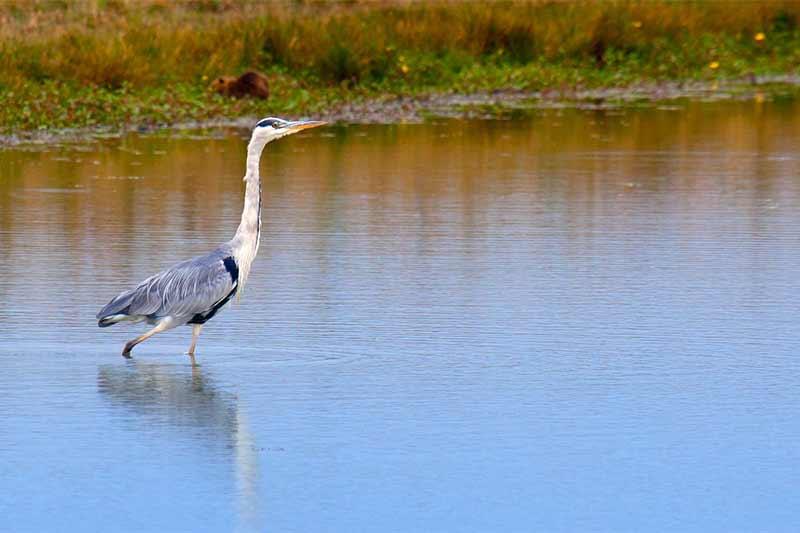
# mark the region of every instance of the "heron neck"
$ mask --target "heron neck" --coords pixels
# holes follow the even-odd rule
[[[261,224],[261,186],[259,170],[259,165],[264,143],[251,141],[248,147],[247,162],[247,168],[244,180],[246,184],[244,206],[239,226],[231,243],[239,270],[239,285],[242,289],[250,271],[250,265],[255,257],[258,250]]]

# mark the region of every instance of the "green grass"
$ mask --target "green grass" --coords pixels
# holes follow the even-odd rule
[[[793,2],[737,2],[735,10],[726,2],[588,2],[442,2],[254,3],[211,0],[176,3],[153,0],[61,2],[0,2],[0,127],[5,134],[47,129],[160,124],[266,114],[305,115],[318,113],[342,103],[384,96],[511,89],[527,90],[614,87],[671,80],[708,80],[774,74],[795,74],[800,66],[800,4]],[[269,75],[273,91],[269,101],[229,99],[209,92],[209,80],[219,75],[240,73],[252,67]]]

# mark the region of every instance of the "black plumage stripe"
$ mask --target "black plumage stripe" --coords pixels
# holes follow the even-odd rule
[[[215,316],[217,313],[236,293],[238,286],[239,269],[233,257],[230,256],[223,259],[223,263],[232,280],[233,286],[232,290],[222,299],[216,303],[212,308],[205,312],[196,314],[188,322],[188,324],[203,324]]]
[[[233,257],[230,256],[223,259],[223,263],[227,271],[231,277],[233,283],[237,285],[239,274],[239,269]]]

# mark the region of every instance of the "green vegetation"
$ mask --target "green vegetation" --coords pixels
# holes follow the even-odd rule
[[[384,96],[511,89],[527,90],[616,87],[645,82],[738,78],[756,75],[795,74],[800,66],[800,3],[790,1],[753,3],[644,1],[638,2],[437,2],[257,3],[210,0],[172,3],[166,0],[99,0],[79,2],[22,0],[0,3],[0,123],[4,133],[51,128],[161,124],[247,115],[318,113],[339,104]],[[262,71],[270,77],[272,95],[269,101],[227,99],[208,90],[210,80],[222,74],[238,74],[250,67]]]

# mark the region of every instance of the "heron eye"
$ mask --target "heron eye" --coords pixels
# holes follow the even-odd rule
[[[281,124],[277,122],[273,122],[272,125],[272,126],[274,129],[278,129],[282,127],[282,125]]]

